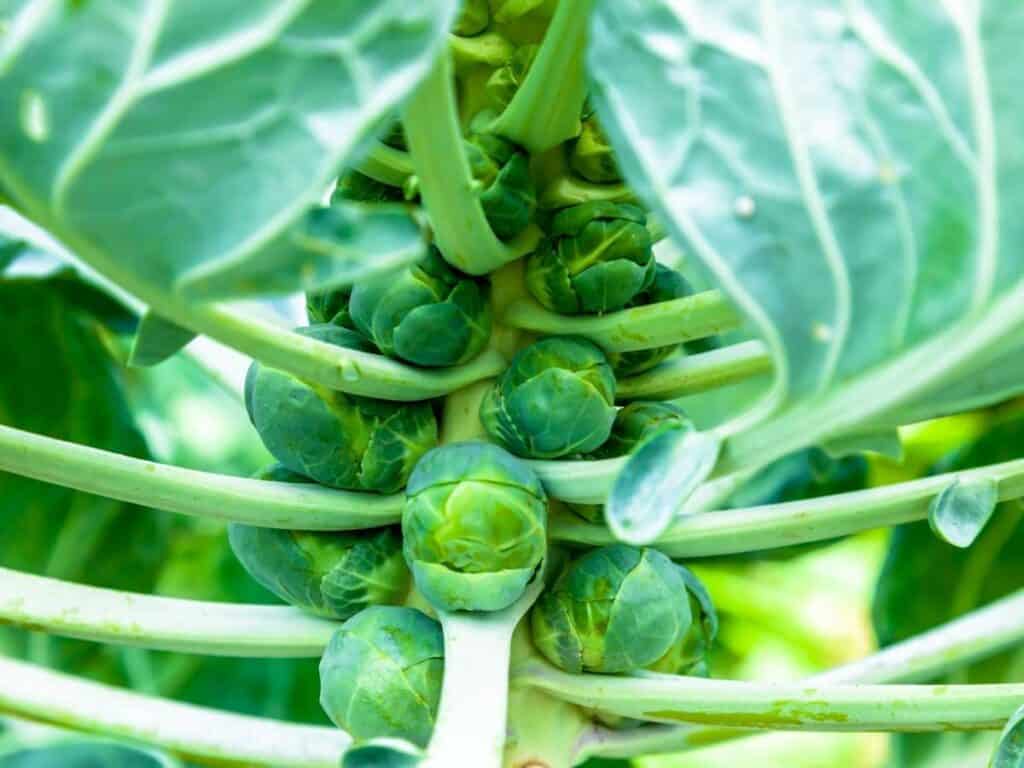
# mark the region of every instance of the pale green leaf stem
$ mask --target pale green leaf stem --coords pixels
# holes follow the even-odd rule
[[[140,694],[85,680],[0,656],[0,713],[74,730],[107,735],[154,745],[194,762],[234,768],[336,768],[340,757],[351,741],[347,734],[336,728],[291,724],[258,717],[238,715]]]
[[[688,515],[680,518],[651,545],[671,556],[683,558],[727,555],[825,540],[873,529],[926,519],[932,501],[955,481],[964,483],[991,482],[996,483],[999,502],[1024,497],[1024,459],[974,469],[943,474],[891,485],[824,497],[763,506]],[[608,528],[566,517],[550,521],[552,538],[597,546],[615,541]]]
[[[314,617],[292,607],[237,604],[168,598],[92,587],[0,568],[0,623],[67,637],[148,649],[223,656],[265,658],[318,657],[338,627],[338,623]]]
[[[545,335],[580,335],[601,346],[607,352],[624,352],[656,348],[711,336],[736,329],[740,323],[740,317],[719,291],[707,291],[689,297],[606,313],[601,315],[561,315],[547,310],[532,300],[525,299],[512,303],[505,312],[504,321],[507,325]]]
[[[36,479],[144,506],[190,515],[270,527],[306,530],[338,530],[366,528],[396,523],[400,518],[404,499],[401,494],[388,496],[337,490],[315,485],[266,481],[209,473],[161,464],[55,439],[0,425],[0,469]]]
[[[539,234],[533,226],[509,244],[502,243],[496,236],[487,220],[477,194],[476,186],[463,147],[463,139],[456,106],[450,57],[442,53],[406,105],[403,123],[424,206],[431,224],[436,244],[447,261],[466,273],[480,275],[489,273],[529,252],[536,243]]]
[[[584,59],[590,16],[593,0],[561,0],[534,61],[523,83],[491,129],[536,153],[546,151],[579,134],[580,116],[586,94]]]

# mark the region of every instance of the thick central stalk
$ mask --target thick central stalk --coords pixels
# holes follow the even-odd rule
[[[500,768],[506,735],[511,641],[514,624],[507,622],[494,622],[487,617],[474,614],[448,614],[442,616],[445,644],[445,675],[437,723],[429,749],[427,765],[438,768],[463,765],[479,768]]]

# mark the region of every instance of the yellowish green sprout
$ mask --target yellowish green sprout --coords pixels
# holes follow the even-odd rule
[[[417,588],[439,610],[497,611],[512,604],[522,593],[546,555],[546,496],[538,478],[526,465],[497,446],[485,443],[470,442],[447,445],[429,452],[418,465],[409,482],[402,523],[405,556],[414,575]]]

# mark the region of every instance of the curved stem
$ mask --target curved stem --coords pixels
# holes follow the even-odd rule
[[[1007,501],[1024,496],[1024,459],[969,470],[954,472],[887,486],[788,503],[689,515],[681,518],[652,545],[672,557],[702,557],[742,553],[830,539],[867,530],[926,519],[931,501],[954,482],[967,483],[990,479],[997,483],[999,501]],[[551,521],[550,530],[553,538],[598,546],[614,541],[608,528],[566,518]]]
[[[263,718],[237,715],[134,693],[0,657],[0,713],[80,731],[110,735],[159,746],[192,762],[222,766],[266,766],[270,768],[335,768],[350,739],[344,732],[333,728],[289,724]]]
[[[0,425],[0,469],[5,471],[126,502],[183,514],[269,527],[302,530],[342,530],[367,528],[393,524],[400,519],[403,502],[402,494],[385,496],[336,490],[314,485],[264,481],[203,472],[156,463],[39,435]]]
[[[772,367],[770,355],[761,341],[747,341],[692,356],[683,355],[667,361],[647,372],[618,382],[617,397],[623,400],[651,399],[655,400],[672,399],[729,385],[770,371]]]
[[[677,722],[778,730],[823,731],[880,731],[903,732],[1001,729],[1024,699],[1024,684],[968,685],[862,685],[768,684],[703,679],[644,673],[631,677],[567,674],[540,660],[532,660],[518,673],[518,681],[579,705],[629,717],[658,722]]]
[[[401,188],[414,172],[412,160],[408,153],[389,146],[377,140],[371,147],[366,157],[356,166],[360,172],[383,184]]]
[[[233,604],[168,598],[92,587],[0,568],[0,623],[79,639],[160,650],[222,656],[272,658],[310,658],[320,656],[339,623],[314,617],[290,607]]]
[[[537,229],[533,227],[507,246],[497,238],[487,220],[477,195],[475,182],[463,148],[463,140],[456,107],[449,54],[443,53],[408,102],[403,123],[422,198],[432,226],[436,243],[447,261],[468,274],[482,275],[493,271],[532,250],[538,237]]]
[[[544,582],[539,575],[514,605],[498,613],[441,613],[439,617],[444,631],[445,647],[445,673],[438,715],[424,765],[433,768],[450,768],[459,764],[476,768],[500,768],[506,739],[509,690],[509,667],[512,637],[516,627],[542,591]]]
[[[1024,641],[1024,589],[945,624],[859,660],[811,677],[807,682],[814,684],[913,682],[935,679],[952,670],[1002,652]],[[578,758],[596,757],[618,758],[683,751],[747,736],[752,733],[732,729],[686,726],[647,725],[630,731],[618,731],[596,728],[585,734],[579,745]]]
[[[609,494],[612,483],[626,464],[627,457],[590,461],[585,460],[551,461],[533,460],[527,462],[540,478],[549,496],[569,503],[588,504],[603,503]]]
[[[503,320],[508,325],[546,335],[579,335],[589,339],[608,352],[625,352],[669,346],[734,329],[740,324],[740,317],[719,291],[707,291],[689,297],[597,315],[567,316],[548,311],[533,300],[519,300],[508,307]]]
[[[269,366],[280,368],[322,386],[359,395],[399,401],[414,401],[434,398],[498,374],[505,368],[505,360],[499,355],[489,350],[463,366],[441,370],[425,370],[399,363],[382,356],[346,349],[297,334],[271,322],[238,314],[222,305],[189,303],[172,291],[141,278],[137,272],[111,259],[83,239],[68,232],[46,213],[47,207],[23,192],[18,198],[23,211],[31,215],[37,224],[63,241],[64,245],[98,273],[147,305],[155,313],[198,334],[204,334]]]
[[[581,113],[586,93],[584,65],[587,32],[593,0],[560,0],[537,55],[524,81],[505,110],[492,126],[492,130],[537,153],[550,149],[579,134]]]

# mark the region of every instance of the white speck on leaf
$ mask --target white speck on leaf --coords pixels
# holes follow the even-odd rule
[[[41,94],[34,90],[27,90],[22,93],[19,114],[22,129],[31,140],[40,143],[45,142],[50,136],[50,120],[47,106]]]
[[[743,195],[736,198],[734,205],[734,211],[737,216],[744,219],[752,218],[756,212],[756,204],[752,197],[747,195]]]
[[[833,330],[831,326],[820,322],[814,324],[811,329],[813,338],[821,342],[826,343],[832,340],[833,336]]]

